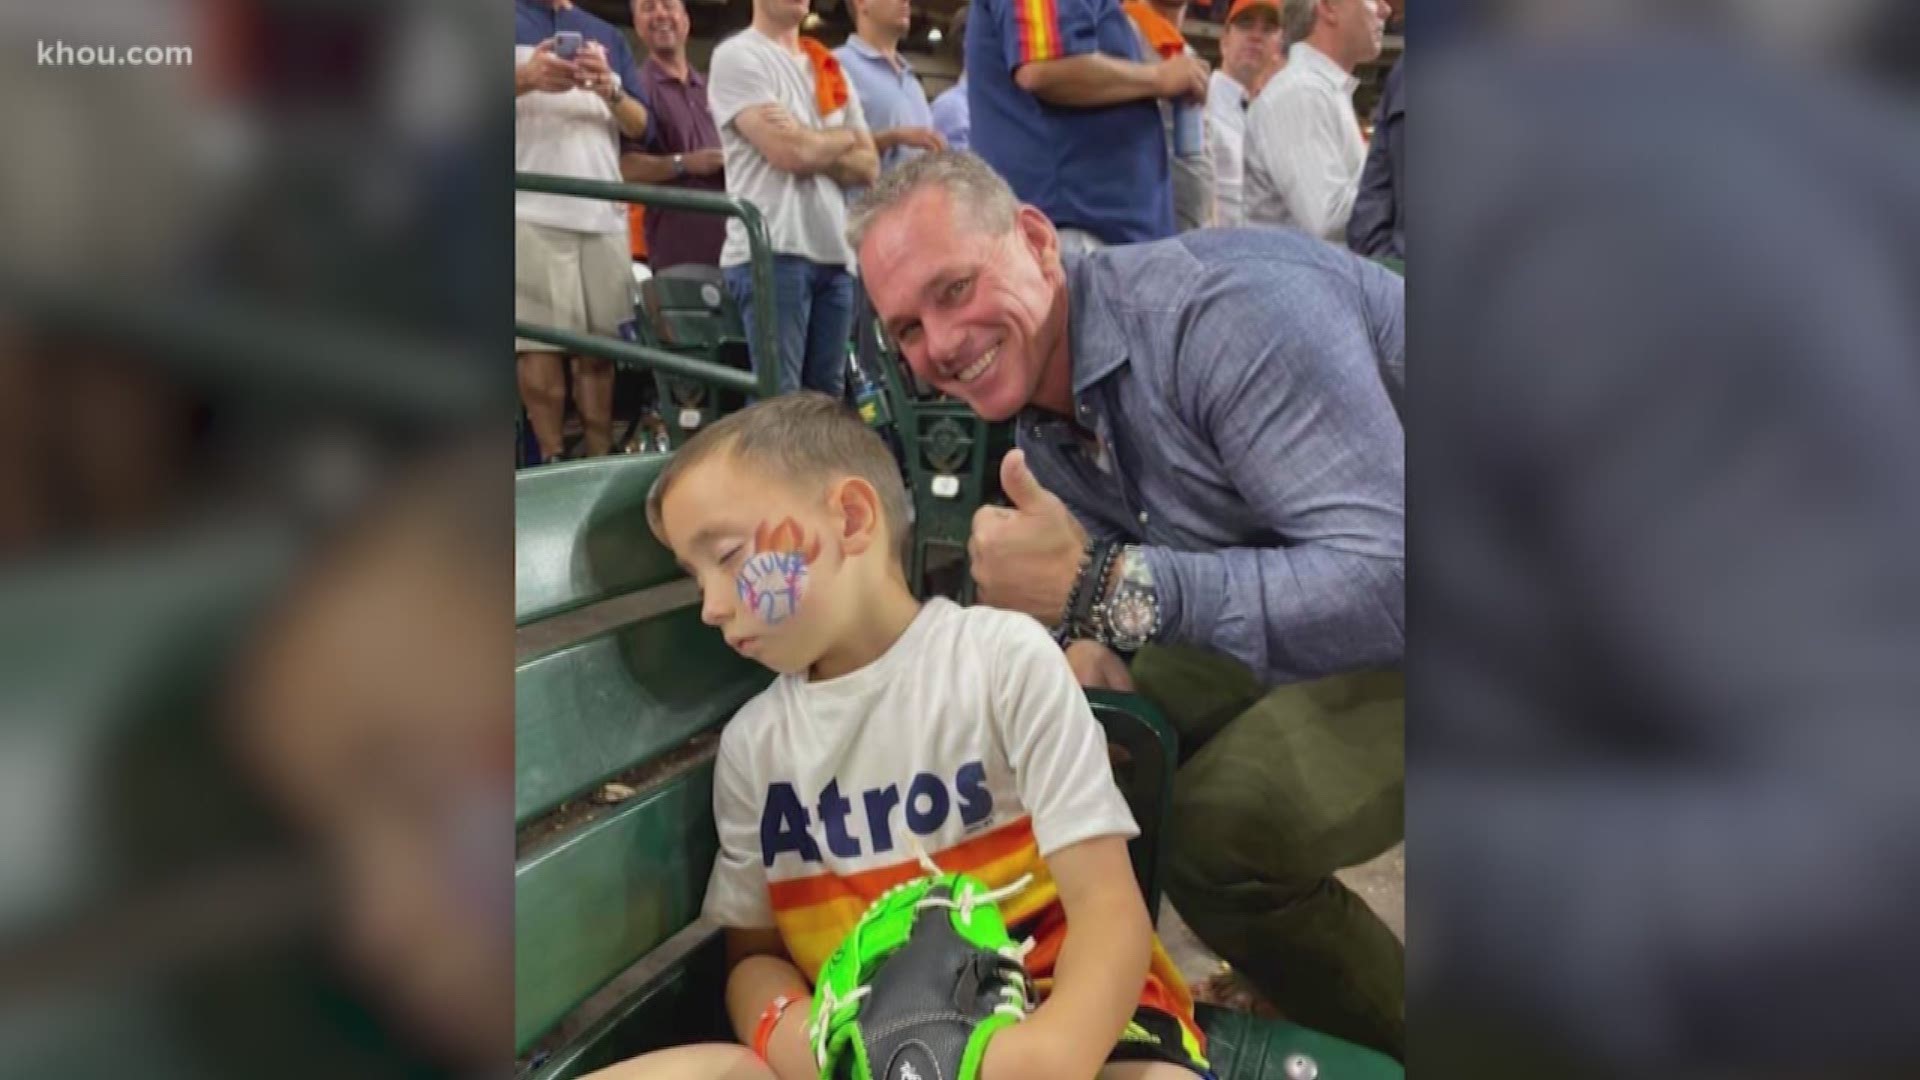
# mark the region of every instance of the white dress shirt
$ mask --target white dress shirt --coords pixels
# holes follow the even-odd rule
[[[1243,147],[1249,98],[1245,88],[1222,70],[1216,69],[1211,74],[1207,105],[1213,135],[1212,150],[1215,169],[1215,191],[1217,222],[1220,226],[1238,226],[1246,223],[1243,195]]]
[[[1248,111],[1245,142],[1244,197],[1249,223],[1291,225],[1335,243],[1344,244],[1346,225],[1355,201],[1367,151],[1351,99],[1359,81],[1314,47],[1303,42],[1292,45],[1287,66],[1272,78]]]

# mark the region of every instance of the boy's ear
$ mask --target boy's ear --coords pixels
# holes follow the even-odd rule
[[[880,502],[877,492],[870,482],[860,477],[845,477],[835,482],[829,489],[829,501],[838,529],[837,539],[844,554],[849,557],[862,554],[879,541],[882,528]]]

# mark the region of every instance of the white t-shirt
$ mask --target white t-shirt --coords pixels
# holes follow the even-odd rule
[[[723,927],[780,930],[790,954],[810,979],[872,900],[889,886],[922,874],[908,837],[914,837],[945,871],[969,871],[996,888],[1032,872],[1033,885],[1000,905],[1008,923],[1037,937],[1029,962],[1037,979],[1049,971],[1064,931],[1055,887],[1042,859],[1064,847],[1095,837],[1137,835],[1138,829],[1112,777],[1105,739],[1062,653],[1039,623],[1024,615],[932,599],[893,647],[866,668],[823,683],[785,675],[740,710],[721,736],[713,801],[720,843],[703,910]]]
[[[1243,195],[1243,149],[1248,99],[1245,88],[1223,71],[1216,69],[1211,73],[1209,91],[1206,103],[1213,134],[1212,149],[1215,168],[1215,192],[1219,226],[1240,226],[1246,223]]]
[[[824,173],[804,178],[776,169],[732,124],[745,109],[764,104],[778,104],[801,125],[818,131],[842,126],[865,130],[866,120],[850,84],[845,106],[823,119],[817,111],[814,76],[808,59],[792,53],[751,26],[722,42],[713,52],[708,77],[708,103],[721,136],[727,193],[754,203],[763,213],[774,252],[800,256],[824,265],[850,266],[855,258],[845,238],[846,200],[840,185]],[[749,249],[744,224],[730,218],[719,264],[725,267],[748,263]]]
[[[619,183],[620,129],[610,107],[601,96],[585,88],[556,93],[533,91],[515,98],[515,170]],[[515,220],[585,233],[626,233],[629,225],[626,204],[518,190],[515,203]],[[526,63],[534,48],[524,44],[515,48],[516,64]]]

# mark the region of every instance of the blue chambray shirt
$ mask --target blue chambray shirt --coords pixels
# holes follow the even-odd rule
[[[1399,666],[1404,654],[1404,432],[1396,406],[1404,380],[1404,285],[1398,275],[1290,228],[1207,229],[1066,259],[1076,420],[1108,449],[1105,460],[1064,419],[1030,408],[1016,419],[1016,436],[1037,479],[1065,502],[1092,534],[1144,544],[1163,610],[1160,643],[1188,644],[1231,655],[1273,685],[1353,670]]]

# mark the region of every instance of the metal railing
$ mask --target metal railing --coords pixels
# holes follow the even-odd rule
[[[778,356],[773,332],[775,295],[772,249],[762,214],[753,204],[730,195],[647,184],[605,182],[537,173],[515,173],[515,190],[646,205],[650,207],[738,217],[745,227],[749,245],[749,263],[757,317],[750,320],[751,354],[756,360],[753,375],[731,367],[609,337],[580,333],[515,320],[515,336],[554,345],[569,353],[604,358],[620,366],[651,369],[767,399],[778,394]]]

